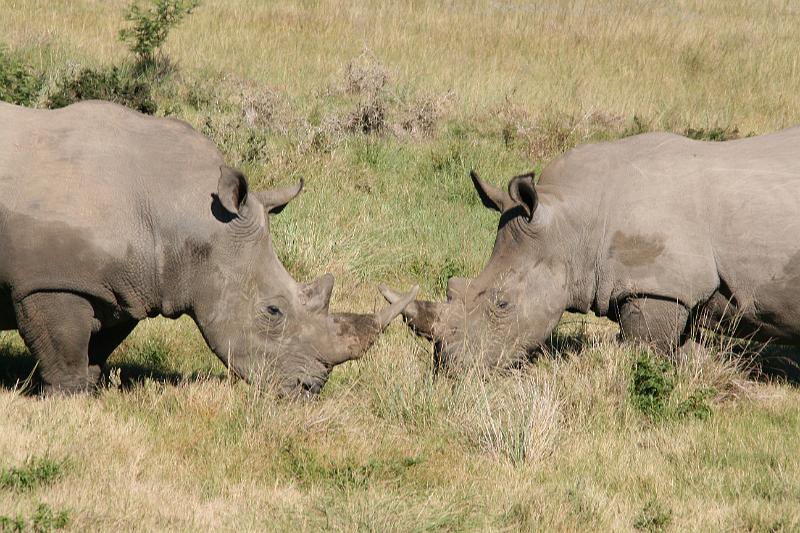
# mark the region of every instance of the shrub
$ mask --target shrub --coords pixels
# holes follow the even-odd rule
[[[707,400],[714,395],[714,391],[706,388],[694,391],[684,400],[677,406],[675,414],[679,417],[693,417],[699,419],[706,419],[710,417],[712,413],[711,407]]]
[[[641,117],[635,114],[632,119],[630,124],[625,128],[621,134],[621,137],[627,137],[649,132],[651,128],[650,124]]]
[[[65,510],[55,511],[45,503],[39,504],[32,518],[33,530],[37,532],[46,532],[65,528],[70,522],[69,512]]]
[[[638,530],[646,531],[654,533],[664,531],[670,523],[672,519],[672,512],[655,500],[650,499],[644,507],[633,523],[633,527]]]
[[[697,128],[688,127],[684,132],[684,135],[689,138],[696,140],[714,141],[719,142],[729,140],[737,139],[741,137],[740,133],[737,127],[725,127]]]
[[[153,114],[158,110],[153,95],[154,81],[163,76],[151,67],[156,66],[156,53],[167,37],[170,30],[199,5],[199,0],[153,0],[150,9],[143,8],[135,2],[129,6],[128,10],[124,16],[125,20],[132,23],[131,27],[120,30],[119,39],[129,44],[129,48],[137,56],[134,65],[113,66],[100,68],[84,68],[74,75],[68,75],[58,82],[53,93],[48,97],[47,108],[59,108],[81,100],[97,99],[115,102],[147,114]]]
[[[50,483],[60,477],[63,473],[63,463],[53,461],[47,458],[28,459],[23,466],[10,468],[0,471],[0,489],[9,489],[18,492],[25,492]]]
[[[668,416],[668,402],[674,388],[674,380],[670,373],[670,364],[665,360],[654,358],[649,352],[643,351],[634,359],[629,390],[630,399],[635,408],[652,419],[659,419]]]
[[[345,120],[345,129],[351,133],[361,133],[367,135],[376,133],[380,133],[385,130],[387,123],[386,117],[387,113],[387,109],[385,103],[381,97],[370,97],[359,102],[355,110],[348,115]]]
[[[132,23],[132,27],[121,29],[118,35],[121,41],[127,43],[130,49],[137,57],[138,66],[146,67],[155,63],[155,55],[166,40],[170,30],[178,24],[200,4],[200,0],[152,0],[150,9],[145,9],[135,2],[130,5],[124,16],[125,20]]]
[[[346,93],[358,95],[376,95],[382,93],[387,87],[389,83],[389,70],[377,58],[369,49],[365,49],[359,56],[351,60],[345,67],[343,77],[343,88]]]
[[[22,533],[28,530],[38,533],[44,533],[55,530],[63,529],[69,525],[70,519],[69,512],[65,510],[55,511],[48,505],[40,502],[30,519],[30,529],[27,528],[28,524],[24,517],[19,515],[13,517],[5,516],[0,516],[0,532],[15,532]]]
[[[42,86],[42,78],[33,73],[33,69],[19,58],[9,52],[4,46],[0,45],[0,100],[15,104],[28,106],[33,104]]]
[[[25,529],[25,519],[21,516],[18,515],[13,517],[2,515],[0,518],[0,532],[6,532],[23,533]]]
[[[254,164],[267,159],[268,153],[268,144],[266,135],[262,131],[254,129],[248,129],[241,148],[241,160],[246,163]]]
[[[444,113],[446,105],[453,96],[453,92],[449,92],[437,98],[430,97],[422,98],[409,105],[405,116],[400,124],[401,129],[407,133],[418,136],[429,136],[433,134],[440,119]]]
[[[151,86],[146,80],[134,74],[128,70],[114,66],[100,69],[84,68],[77,75],[65,77],[57,84],[55,92],[48,97],[47,108],[60,108],[81,100],[97,99],[115,102],[147,114],[154,114],[157,109],[157,105],[153,98]]]

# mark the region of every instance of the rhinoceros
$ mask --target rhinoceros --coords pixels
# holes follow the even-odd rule
[[[251,382],[267,377],[282,393],[313,396],[321,390],[333,366],[361,356],[407,301],[401,301],[374,315],[328,313],[334,278],[329,274],[309,284],[297,283],[279,261],[270,238],[268,214],[278,214],[302,189],[303,183],[266,191],[250,191],[245,175],[224,165],[223,156],[211,141],[182,121],[146,116],[109,102],[87,101],[58,110],[35,110],[0,103],[0,330],[17,329],[37,362],[45,392],[76,392],[93,386],[106,359],[142,319],[159,315],[171,318],[188,315],[195,321],[209,347],[234,374]]]
[[[547,165],[535,186],[533,173],[511,178],[506,192],[485,182],[472,172],[472,181],[484,206],[501,212],[494,248],[487,265],[475,279],[450,279],[447,290],[447,303],[416,301],[404,310],[405,319],[418,334],[434,339],[437,362],[455,370],[470,365],[486,368],[511,366],[527,356],[545,341],[565,311],[592,312],[619,322],[621,338],[650,343],[663,353],[693,345],[696,333],[708,327],[730,336],[792,344],[800,341],[800,127],[767,135],[720,142],[703,142],[668,133],[647,133],[611,142],[578,146]],[[384,296],[391,302],[401,302],[399,295],[384,286]]]

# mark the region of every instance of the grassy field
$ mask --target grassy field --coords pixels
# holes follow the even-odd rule
[[[800,531],[800,393],[796,384],[758,372],[760,361],[736,358],[722,345],[667,367],[639,347],[616,344],[614,326],[603,319],[566,315],[543,357],[517,372],[484,380],[432,378],[430,348],[396,323],[363,360],[337,367],[319,402],[296,404],[274,399],[230,378],[188,319],[143,322],[111,359],[112,385],[91,397],[37,400],[16,392],[35,366],[15,332],[0,335],[0,530],[375,530],[379,531],[488,530]],[[383,305],[374,285],[383,281],[403,288],[419,281],[424,297],[442,298],[447,278],[479,273],[493,242],[497,216],[482,207],[468,180],[470,167],[498,185],[578,144],[660,129],[713,139],[774,131],[800,122],[800,4],[793,1],[677,1],[655,5],[641,0],[568,2],[461,1],[437,2],[207,0],[172,33],[164,49],[170,67],[153,88],[159,114],[181,117],[211,137],[259,188],[306,178],[307,191],[272,222],[279,254],[296,279],[307,280],[329,271],[337,277],[332,307],[362,312]],[[63,81],[84,67],[101,68],[130,61],[130,54],[116,36],[127,1],[0,0],[0,41],[44,78],[33,103],[44,106]]]

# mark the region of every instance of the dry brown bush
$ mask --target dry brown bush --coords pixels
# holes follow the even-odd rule
[[[388,68],[382,63],[378,59],[370,49],[365,48],[360,55],[350,61],[345,65],[342,77],[342,88],[345,93],[355,95],[369,95],[373,96],[385,90],[389,86],[390,77]]]
[[[416,137],[423,136],[429,136],[435,133],[437,125],[442,117],[448,110],[449,104],[454,98],[454,93],[450,91],[439,96],[424,96],[416,99],[407,105],[397,127],[393,128],[395,132],[409,134]]]

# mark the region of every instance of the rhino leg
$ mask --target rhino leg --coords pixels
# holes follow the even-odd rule
[[[664,299],[642,297],[627,300],[620,306],[619,315],[620,332],[623,340],[633,340],[642,342],[652,345],[658,350],[665,353],[671,353],[682,345],[686,338],[687,323],[689,318],[689,310],[683,305],[677,302]]]
[[[91,335],[88,348],[89,367],[88,367],[90,383],[95,384],[99,383],[103,369],[108,358],[111,354],[133,330],[137,323],[135,322],[121,324],[103,329]]]
[[[70,293],[35,293],[21,300],[15,307],[19,332],[32,354],[37,359],[40,375],[45,385],[44,390],[45,394],[82,392],[90,387],[88,348],[95,320],[92,305],[83,297]]]

